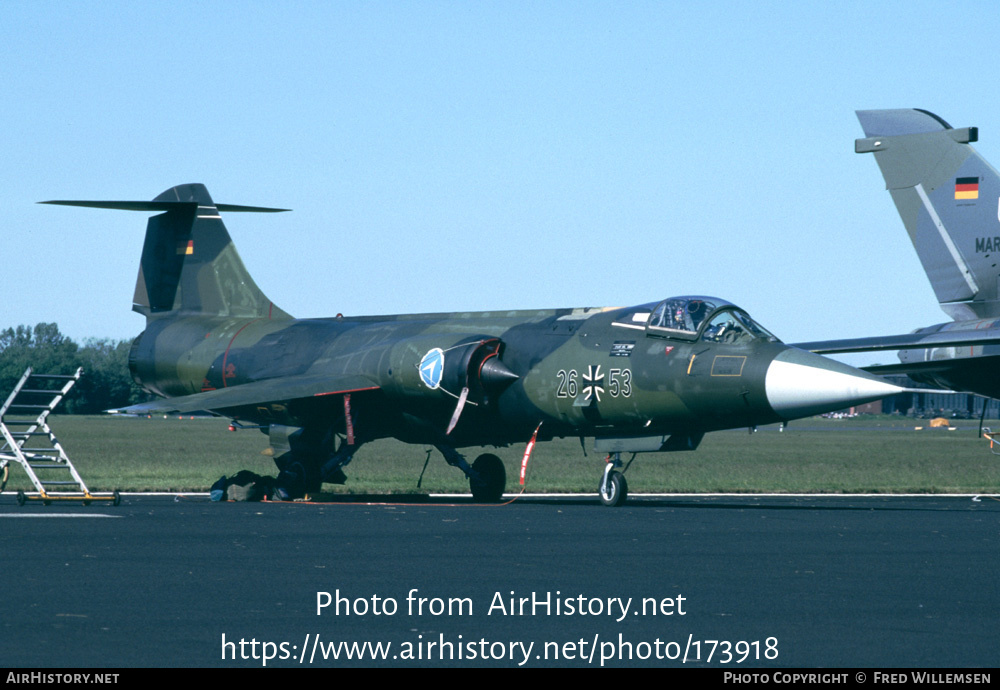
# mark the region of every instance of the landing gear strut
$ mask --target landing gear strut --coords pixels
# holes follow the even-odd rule
[[[279,473],[275,483],[275,496],[281,500],[288,500],[321,491],[322,483],[344,484],[347,479],[342,468],[347,465],[363,442],[354,436],[352,444],[343,439],[337,444],[337,435],[331,427],[307,427],[300,429],[272,425],[269,429],[272,450]]]
[[[616,452],[607,459],[605,470],[599,488],[599,494],[602,503],[607,506],[616,507],[624,504],[628,494],[628,486],[624,474],[616,469],[622,466],[620,453]]]

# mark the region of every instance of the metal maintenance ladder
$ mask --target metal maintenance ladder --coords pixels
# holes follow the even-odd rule
[[[36,489],[34,493],[18,492],[17,499],[19,506],[30,500],[40,500],[47,505],[54,500],[81,500],[85,506],[92,501],[111,501],[117,506],[120,502],[119,492],[95,495],[91,493],[46,421],[48,417],[82,375],[82,367],[72,375],[34,374],[30,366],[0,408],[0,435],[3,442],[0,446],[0,490],[7,482],[10,462],[17,462],[23,467]]]

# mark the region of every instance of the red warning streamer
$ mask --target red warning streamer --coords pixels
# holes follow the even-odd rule
[[[520,485],[524,487],[525,483],[528,463],[532,452],[536,442],[538,432],[543,422],[540,422],[536,428],[527,446],[521,463],[520,476]]]

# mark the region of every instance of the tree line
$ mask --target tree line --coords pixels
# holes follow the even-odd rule
[[[133,381],[128,368],[128,358],[132,340],[89,339],[79,344],[61,333],[56,323],[39,323],[34,327],[21,325],[0,331],[0,404],[8,396],[29,365],[38,374],[73,374],[79,366],[83,368],[83,375],[56,411],[63,414],[93,414],[145,401],[153,398]]]

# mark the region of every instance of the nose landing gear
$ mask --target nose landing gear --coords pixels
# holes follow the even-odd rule
[[[607,457],[604,473],[599,488],[599,494],[602,504],[606,506],[615,507],[623,505],[627,499],[628,491],[628,485],[623,473],[616,470],[622,466],[620,453],[616,452]]]

